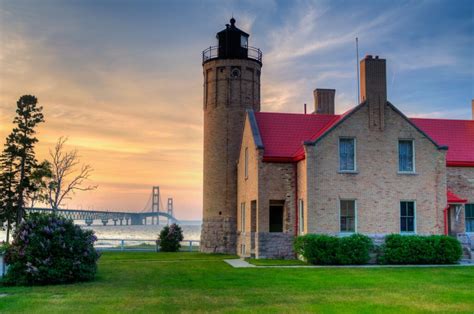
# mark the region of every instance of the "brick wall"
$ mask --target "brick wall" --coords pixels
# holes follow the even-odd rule
[[[464,167],[447,167],[447,183],[448,187],[451,191],[459,196],[464,199],[467,199],[470,204],[474,203],[474,168]],[[451,210],[450,212],[451,228],[453,233],[461,233],[465,232],[465,211],[461,210],[460,214],[457,221],[455,215],[456,215],[455,211]]]
[[[278,257],[282,255],[289,256],[288,250],[292,254],[292,241],[294,233],[295,213],[295,182],[294,178],[295,168],[294,164],[276,163],[262,163],[263,153],[255,145],[250,124],[246,119],[238,164],[237,176],[238,186],[237,196],[238,202],[236,207],[238,236],[238,254],[242,254],[240,250],[242,244],[246,245],[246,256],[262,257],[263,255],[268,258]],[[284,200],[284,220],[282,233],[269,233],[269,206],[270,200]],[[254,199],[256,201],[255,232],[252,232],[252,220],[251,203]],[[240,208],[242,202],[246,204],[245,225],[242,229]],[[245,151],[246,147],[249,155],[248,177],[245,177]]]
[[[236,253],[236,231],[237,218],[236,214],[237,200],[237,165],[242,137],[246,109],[260,110],[260,76],[261,64],[256,61],[235,59],[217,59],[206,62],[203,66],[204,84],[204,156],[203,179],[203,222],[201,234],[201,251],[206,252],[216,252]],[[236,76],[232,74],[237,67],[241,74]]]
[[[446,180],[445,151],[439,150],[426,138],[387,105],[385,110],[384,132],[376,129],[369,130],[367,106],[363,106],[360,110],[356,112],[314,146],[307,146],[307,162],[308,216],[307,232],[335,234],[339,233],[339,199],[355,199],[357,203],[357,231],[368,234],[400,233],[400,200],[416,200],[416,229],[418,234],[441,234],[443,230],[443,210],[446,205]],[[338,145],[339,137],[356,137],[357,173],[351,174],[338,173],[339,168]],[[415,147],[416,175],[398,174],[398,141],[400,139],[414,139]]]

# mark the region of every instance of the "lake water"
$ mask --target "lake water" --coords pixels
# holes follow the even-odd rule
[[[89,227],[83,224],[78,223],[81,227],[94,230],[98,239],[122,239],[126,240],[143,239],[152,240],[157,239],[159,233],[166,223],[156,226],[158,225],[139,225],[117,226],[110,225],[104,226],[97,221],[96,224]],[[180,223],[180,225],[183,231],[184,240],[200,240],[201,226],[201,221],[184,221]],[[5,240],[6,236],[6,232],[0,230],[0,242]]]

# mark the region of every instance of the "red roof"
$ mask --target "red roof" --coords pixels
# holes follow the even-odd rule
[[[447,154],[447,162],[448,166],[470,166],[474,167],[474,120],[458,120],[436,119],[426,119],[414,118],[410,120],[432,138],[436,142],[440,145],[445,145],[449,147]]]
[[[274,113],[260,112],[255,114],[262,141],[264,146],[264,161],[283,162],[290,162],[304,159],[303,141],[314,141],[321,137],[324,133],[342,119],[347,113],[340,115],[308,114]],[[427,119],[409,119],[438,144],[448,146],[447,161],[447,166],[467,166],[474,167],[474,120],[466,120]]]
[[[288,159],[296,158],[303,146],[303,142],[313,139],[322,133],[337,121],[341,117],[338,115],[312,114],[271,113],[259,112],[255,114],[260,133],[264,147],[264,159],[267,161],[288,161]]]
[[[447,199],[448,203],[458,204],[463,203],[467,203],[467,201],[466,199],[462,199],[458,196],[449,190],[447,190]]]

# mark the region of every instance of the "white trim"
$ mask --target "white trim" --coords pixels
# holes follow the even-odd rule
[[[416,157],[415,140],[412,138],[398,138],[397,145],[397,157],[398,163],[397,167],[398,171],[398,174],[416,174]],[[411,141],[412,143],[412,155],[413,170],[411,171],[401,171],[400,168],[400,151],[399,149],[400,145],[400,141]]]
[[[357,162],[357,141],[356,137],[344,136],[342,136],[338,138],[338,172],[341,173],[358,173]],[[346,140],[353,140],[354,142],[354,169],[352,170],[342,170],[341,168],[341,164],[340,147],[341,139]]]
[[[400,234],[405,235],[410,235],[417,234],[417,207],[416,200],[410,199],[403,199],[399,201],[398,211],[399,215],[398,216],[399,230]],[[401,215],[401,203],[404,202],[413,202],[414,204],[414,231],[412,232],[405,231],[401,231],[401,225],[400,221]]]
[[[245,202],[242,202],[241,205],[241,212],[240,210],[241,218],[241,224],[240,228],[242,233],[245,233],[246,213],[245,214],[246,209],[246,205]]]
[[[338,222],[339,234],[342,235],[350,235],[358,232],[358,208],[357,199],[353,199],[339,198],[338,213]],[[341,231],[341,201],[353,201],[354,203],[354,231],[352,232],[345,231]]]
[[[299,234],[304,235],[305,234],[304,229],[304,207],[304,201],[303,199],[299,199],[298,204],[298,232]]]

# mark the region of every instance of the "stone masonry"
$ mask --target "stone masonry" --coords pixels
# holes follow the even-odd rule
[[[248,59],[211,59],[203,64],[204,84],[204,151],[203,196],[203,222],[201,236],[201,251],[208,252],[236,253],[236,245],[237,171],[236,165],[239,154],[246,109],[260,110],[260,79],[261,63]]]

